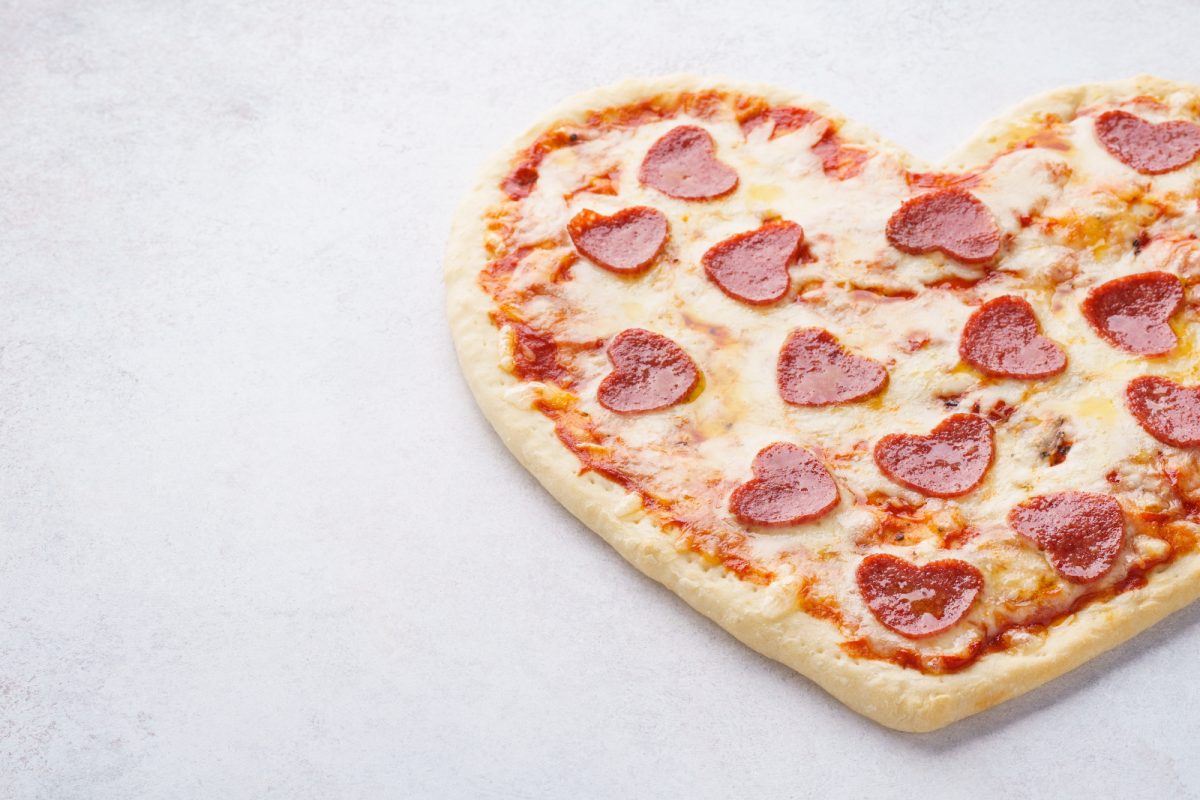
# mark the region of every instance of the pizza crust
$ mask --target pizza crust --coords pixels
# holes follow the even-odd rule
[[[551,111],[488,163],[454,219],[445,264],[448,317],[461,366],[477,402],[507,447],[558,501],[645,574],[663,584],[751,648],[800,672],[851,708],[887,727],[914,732],[935,730],[1028,691],[1128,639],[1200,596],[1200,553],[1185,554],[1151,574],[1148,585],[1090,605],[1021,646],[984,656],[961,672],[932,675],[883,661],[853,658],[840,647],[844,637],[834,624],[794,610],[794,586],[782,579],[766,587],[742,580],[696,553],[680,549],[648,517],[640,516],[625,489],[593,473],[580,474],[580,462],[556,438],[552,421],[519,402],[521,381],[499,367],[498,332],[487,316],[492,303],[475,279],[488,258],[483,248],[486,210],[504,199],[498,186],[510,169],[513,157],[555,121],[582,120],[588,110],[627,104],[650,95],[707,89],[721,89],[764,97],[774,105],[801,105],[838,122],[849,137],[892,154],[913,169],[955,170],[975,165],[993,156],[1015,123],[1049,113],[1070,114],[1074,109],[1109,97],[1182,91],[1200,94],[1200,88],[1149,77],[1062,89],[1029,100],[992,121],[940,165],[923,165],[908,153],[814,99],[769,86],[684,75],[624,82],[578,95]]]

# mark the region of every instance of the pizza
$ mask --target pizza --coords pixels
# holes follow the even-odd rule
[[[885,725],[910,732],[935,729],[1025,692],[1125,640],[1200,595],[1200,370],[1195,286],[1200,282],[1200,89],[1150,77],[1065,89],[1036,98],[991,123],[941,166],[927,166],[816,100],[773,87],[676,76],[599,89],[566,102],[490,162],[456,218],[445,264],[449,317],[461,364],[479,404],[509,448],[559,501],[637,566],[751,647],[796,669],[855,710]]]

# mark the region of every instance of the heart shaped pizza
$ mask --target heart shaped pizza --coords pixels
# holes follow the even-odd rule
[[[854,709],[886,725],[911,731],[932,730],[1029,690],[1137,633],[1200,595],[1200,323],[1192,296],[1200,277],[1200,89],[1151,78],[1061,90],[1030,101],[990,124],[942,166],[928,167],[817,101],[772,87],[673,76],[594,91],[565,103],[490,163],[455,222],[446,265],[449,315],[462,366],[479,404],[511,450],[556,498],[631,561],[751,647],[798,670]]]

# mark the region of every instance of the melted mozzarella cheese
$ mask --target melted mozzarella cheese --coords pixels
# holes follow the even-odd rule
[[[1153,372],[1191,383],[1200,378],[1191,333],[1172,355],[1152,361],[1116,350],[1094,334],[1079,307],[1089,288],[1118,276],[1162,268],[1190,279],[1200,268],[1200,250],[1188,236],[1200,226],[1200,165],[1155,177],[1140,175],[1110,156],[1097,142],[1090,115],[1079,117],[1056,130],[1070,149],[1022,148],[996,158],[970,190],[991,210],[1006,238],[997,271],[974,289],[931,288],[940,281],[981,279],[986,271],[935,254],[911,256],[891,248],[883,234],[889,217],[911,194],[904,164],[888,153],[874,153],[857,176],[842,181],[826,175],[812,147],[827,129],[825,120],[773,139],[766,124],[746,135],[737,123],[683,117],[614,131],[545,156],[534,192],[522,203],[514,245],[543,246],[521,262],[511,285],[541,290],[520,311],[563,341],[596,341],[636,326],[668,336],[690,354],[704,374],[704,389],[695,400],[657,413],[627,416],[610,413],[596,402],[596,387],[611,368],[602,351],[581,351],[575,364],[584,377],[577,388],[578,408],[618,443],[622,458],[664,498],[690,498],[690,508],[720,528],[742,530],[727,509],[729,491],[748,477],[755,453],[774,441],[794,442],[822,453],[840,485],[841,503],[828,517],[793,528],[745,531],[747,557],[778,572],[810,576],[877,649],[918,646],[881,626],[866,609],[853,582],[853,570],[866,552],[891,552],[916,562],[953,556],[976,564],[986,576],[986,591],[966,624],[918,644],[923,652],[959,652],[985,633],[996,619],[1041,611],[1031,600],[1067,607],[1084,589],[1059,579],[1040,552],[1013,534],[1005,520],[1010,508],[1032,495],[1061,491],[1128,492],[1147,479],[1150,456],[1161,449],[1124,409],[1124,386],[1134,376]],[[871,458],[872,445],[885,433],[926,433],[952,412],[1008,409],[1012,415],[996,424],[996,458],[981,487],[961,498],[927,500],[885,478]],[[990,379],[962,364],[957,350],[963,325],[980,302],[1015,293],[1030,301],[1046,335],[1066,349],[1069,368],[1056,378],[1030,381]],[[809,325],[829,330],[849,349],[888,365],[889,386],[881,397],[827,408],[796,408],[783,403],[776,384],[776,359],[788,331]],[[765,308],[739,303],[714,287],[699,264],[708,247],[776,216],[802,225],[813,261],[790,269],[800,295]],[[658,208],[669,220],[669,240],[656,266],[640,277],[617,276],[581,258],[565,281],[549,282],[570,242],[563,234],[569,219],[585,208],[606,215],[638,204]],[[740,184],[729,197],[704,203],[673,199],[637,181],[640,163],[655,140],[682,123],[702,126],[715,137],[717,158],[737,170]],[[869,542],[879,522],[867,500],[881,495],[920,505],[931,518],[964,520],[972,532],[958,547],[946,551],[937,536],[915,536],[916,542]],[[1154,556],[1156,539],[1130,544],[1107,580],[1118,581],[1137,560]],[[576,192],[590,176],[616,173],[617,195]],[[1136,253],[1131,242],[1140,230],[1143,213],[1152,244]],[[1071,444],[1064,460],[1056,464],[1048,455],[1064,442]],[[1157,483],[1142,494],[1163,495]]]

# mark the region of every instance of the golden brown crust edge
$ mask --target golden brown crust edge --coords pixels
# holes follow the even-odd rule
[[[1200,554],[1186,554],[1152,575],[1148,585],[1083,609],[1025,647],[988,655],[960,672],[935,676],[885,662],[852,658],[839,647],[843,638],[835,626],[801,612],[788,613],[794,606],[794,587],[785,579],[766,587],[745,582],[693,552],[677,550],[672,540],[646,518],[630,517],[624,489],[593,474],[579,475],[579,461],[556,439],[550,419],[506,397],[520,382],[499,367],[499,334],[488,319],[489,299],[475,281],[486,260],[484,211],[502,199],[498,184],[508,172],[512,157],[555,121],[580,118],[588,110],[624,104],[655,94],[711,88],[757,94],[776,104],[801,104],[842,123],[846,135],[893,153],[914,168],[923,168],[913,157],[816,100],[770,86],[680,75],[623,82],[583,93],[558,106],[487,163],[453,222],[445,263],[447,313],[462,370],[479,405],[508,448],[558,501],[645,574],[660,582],[748,646],[808,677],[849,707],[887,727],[910,732],[932,731],[1022,694],[1074,668],[1144,630],[1200,596]],[[985,126],[941,166],[957,169],[989,158],[1006,129],[1016,121],[1047,113],[1063,113],[1107,97],[1182,90],[1200,93],[1196,88],[1146,76],[1132,80],[1060,89],[1026,101]]]

